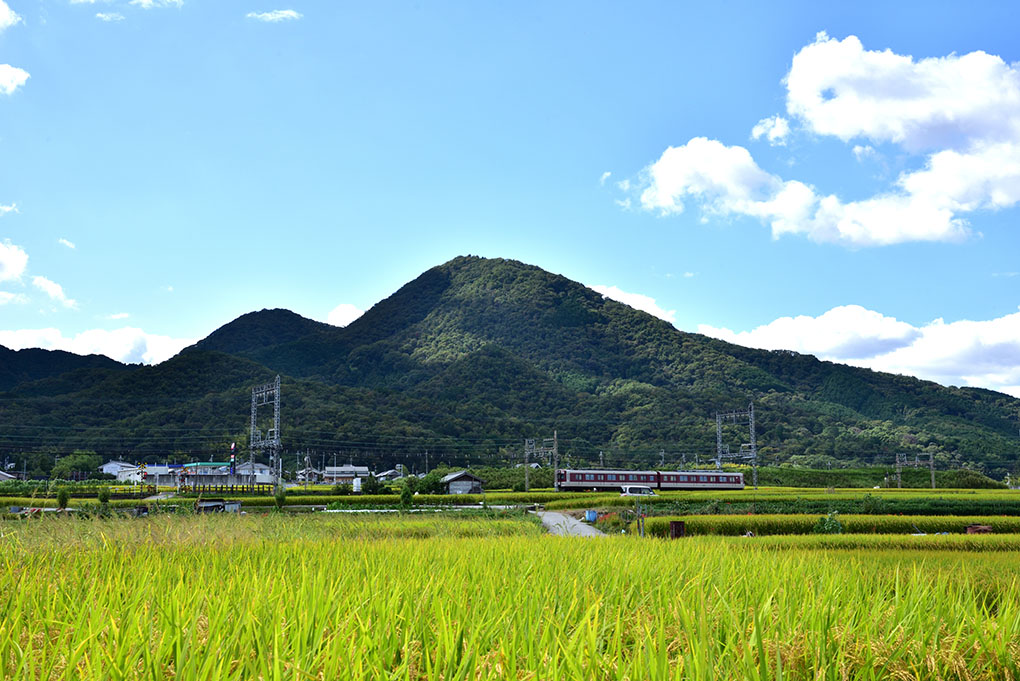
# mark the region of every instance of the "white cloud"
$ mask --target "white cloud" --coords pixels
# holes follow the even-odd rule
[[[844,203],[835,195],[821,196],[811,186],[795,180],[786,181],[761,169],[746,149],[703,138],[693,138],[685,146],[668,148],[659,160],[645,170],[645,184],[640,196],[642,207],[665,215],[682,213],[685,208],[685,201],[692,200],[700,205],[706,216],[744,216],[756,218],[770,225],[774,237],[790,234],[803,234],[816,241],[838,242],[856,246],[885,245],[910,241],[950,241],[963,239],[969,232],[966,224],[955,215],[955,211],[991,207],[988,202],[994,200],[997,205],[1007,205],[1008,199],[1002,192],[1012,193],[1010,182],[1017,180],[1017,198],[1020,199],[1020,165],[1013,179],[1011,166],[994,165],[1009,153],[1002,150],[988,150],[988,158],[974,164],[974,172],[999,173],[999,178],[989,177],[987,192],[953,194],[951,185],[961,170],[951,161],[901,177],[899,183],[906,191],[884,194],[860,201]]]
[[[72,242],[65,238],[59,238],[58,243],[67,247],[73,250],[76,249],[76,245]]]
[[[100,20],[106,22],[117,22],[121,21],[125,19],[124,15],[117,12],[100,12],[95,14],[95,17]]]
[[[32,279],[32,285],[47,294],[51,299],[59,302],[64,306],[70,308],[75,308],[77,304],[75,300],[67,297],[60,285],[42,276],[34,276]]]
[[[128,318],[131,314],[124,312],[108,314],[105,318],[111,320],[120,320]]]
[[[16,294],[5,291],[0,291],[0,305],[4,305],[13,303],[16,304],[23,304],[28,301],[27,297],[22,294]]]
[[[599,184],[603,186],[604,186],[605,182],[611,177],[612,173],[610,171],[606,171],[601,175],[600,179]]]
[[[160,7],[181,7],[183,4],[183,0],[131,0],[129,4],[141,7],[143,9],[150,9]]]
[[[10,204],[6,205],[0,204],[0,217],[12,212],[17,213],[19,212],[16,204]]]
[[[341,303],[329,312],[327,319],[328,323],[335,326],[344,327],[350,324],[362,315],[365,312],[351,304],[345,303]]]
[[[682,212],[688,200],[702,206],[705,216],[749,216],[769,224],[775,237],[799,233],[817,241],[837,242],[855,246],[877,246],[913,241],[955,241],[971,233],[965,216],[973,211],[1010,208],[1020,202],[1020,65],[1010,65],[998,57],[981,52],[918,60],[889,51],[865,51],[856,36],[837,41],[823,34],[796,54],[787,77],[787,112],[813,134],[896,145],[920,161],[920,168],[903,172],[886,190],[864,200],[846,201],[819,191],[805,182],[780,178],[760,168],[746,149],[697,136],[681,147],[670,147],[644,171],[639,189],[643,208],[666,214]],[[870,144],[856,143],[851,150],[859,160],[876,152]],[[769,135],[779,117],[758,122],[756,136]]]
[[[852,148],[852,152],[857,160],[860,162],[867,158],[875,157],[877,153],[873,147],[869,145],[856,145]]]
[[[93,354],[102,354],[121,362],[154,364],[168,359],[184,348],[194,343],[196,339],[187,339],[147,333],[138,328],[126,327],[115,330],[92,329],[70,336],[64,336],[60,330],[53,328],[0,331],[0,344],[15,350],[36,347],[53,350],[62,350],[82,355]]]
[[[590,287],[605,297],[625,304],[637,310],[641,310],[675,325],[676,321],[676,310],[663,310],[656,302],[654,298],[641,294],[626,292],[615,286],[596,285]]]
[[[910,375],[944,384],[990,388],[1020,397],[1020,312],[985,321],[962,320],[948,323],[941,318],[918,327],[857,305],[848,305],[834,308],[817,317],[806,316],[784,317],[749,331],[738,332],[706,325],[699,326],[698,332],[745,346],[769,349],[788,349],[817,355],[821,358],[888,372]]]
[[[760,120],[753,128],[751,134],[752,139],[757,140],[764,135],[771,146],[781,146],[785,145],[785,140],[790,131],[789,122],[784,118],[778,115]]]
[[[302,18],[303,14],[291,9],[284,10],[274,10],[266,12],[249,12],[246,16],[247,18],[265,22],[275,23],[283,21],[297,20]]]
[[[4,0],[0,0],[0,33],[9,28],[22,21],[22,18],[9,7]]]
[[[0,93],[7,95],[13,94],[17,88],[23,85],[31,75],[24,70],[7,64],[0,64]]]
[[[20,247],[11,243],[9,240],[0,242],[0,281],[20,280],[27,266],[28,256],[26,252]]]
[[[686,278],[692,278],[696,275],[695,274],[694,272],[687,271],[683,273],[683,277]]]

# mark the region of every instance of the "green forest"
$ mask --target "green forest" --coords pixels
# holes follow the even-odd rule
[[[463,256],[427,271],[342,329],[278,309],[252,312],[230,322],[172,359],[155,366],[123,365],[104,358],[38,350],[0,351],[0,457],[19,468],[79,450],[132,461],[221,460],[232,442],[247,445],[251,386],[282,376],[282,433],[286,459],[298,468],[306,455],[314,463],[350,460],[379,469],[399,463],[421,471],[428,460],[454,466],[520,464],[525,438],[557,438],[560,461],[571,465],[644,466],[705,464],[715,453],[715,412],[754,408],[761,462],[769,466],[839,468],[892,464],[898,451],[913,459],[933,456],[938,469],[971,468],[997,478],[1017,473],[1019,400],[988,390],[953,387],[821,361],[807,354],[749,349],[676,329],[664,321],[604,297],[576,282],[520,262]],[[748,440],[747,426],[727,425],[722,435],[733,451]]]

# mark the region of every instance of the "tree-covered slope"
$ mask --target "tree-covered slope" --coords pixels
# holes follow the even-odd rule
[[[287,447],[392,452],[429,448],[453,456],[491,456],[519,446],[521,438],[549,436],[555,428],[572,456],[594,458],[601,449],[621,461],[663,450],[709,456],[714,449],[714,413],[755,402],[763,454],[772,462],[837,463],[889,462],[897,451],[934,455],[942,465],[972,464],[999,475],[1016,465],[1018,400],[986,390],[950,388],[923,381],[820,361],[808,355],[754,350],[678,330],[661,320],[604,297],[576,282],[516,261],[461,257],[427,271],[343,329],[308,320],[283,309],[244,314],[164,365],[119,371],[83,370],[16,385],[0,401],[0,416],[26,424],[65,421],[77,426],[61,447],[90,428],[106,427],[121,435],[121,446],[153,448],[152,434],[173,425],[183,433],[193,432],[196,451],[216,438],[244,438],[246,399],[252,383],[284,374],[284,430]],[[731,428],[726,439],[738,445],[747,435]],[[119,413],[91,413],[90,403]],[[188,443],[178,435],[173,446],[179,449]]]

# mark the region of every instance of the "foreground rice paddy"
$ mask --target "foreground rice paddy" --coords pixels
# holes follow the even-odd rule
[[[721,536],[675,541],[621,537],[590,541],[542,536],[530,521],[464,518],[269,517],[159,517],[146,520],[84,521],[62,519],[0,524],[0,674],[5,679],[833,679],[1020,679],[1020,570],[1015,541],[995,544],[982,537],[903,537],[910,545],[882,543],[880,537],[846,537],[862,543],[827,547],[832,538],[780,537],[764,542]],[[934,546],[944,538],[958,542],[952,547]]]

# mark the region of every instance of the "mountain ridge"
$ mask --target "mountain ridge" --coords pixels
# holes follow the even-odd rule
[[[570,279],[517,261],[461,256],[423,272],[346,327],[335,327],[280,309],[246,313],[158,367],[130,368],[116,381],[86,371],[8,387],[8,397],[30,400],[14,414],[9,400],[0,399],[0,417],[17,417],[33,424],[45,420],[42,398],[72,400],[76,394],[137,396],[139,404],[104,423],[68,406],[58,416],[81,424],[82,429],[105,427],[124,432],[122,447],[153,447],[145,423],[158,433],[200,422],[203,435],[197,447],[244,438],[244,382],[284,375],[285,428],[293,448],[337,446],[384,454],[415,447],[460,454],[472,448],[478,456],[505,458],[521,439],[559,431],[575,457],[591,459],[601,448],[619,452],[692,451],[707,457],[714,448],[714,412],[756,404],[763,455],[778,463],[864,463],[889,460],[899,451],[934,455],[944,465],[970,464],[999,475],[1016,467],[1015,427],[1020,401],[993,391],[947,387],[921,380],[842,365],[791,352],[757,350],[678,330],[664,321],[610,299]],[[161,386],[184,381],[206,388],[179,394],[179,407],[144,407],[169,391]],[[205,420],[188,417],[188,404],[214,410]],[[221,382],[202,377],[198,366],[225,374]],[[188,441],[177,436],[168,441],[180,450]]]

